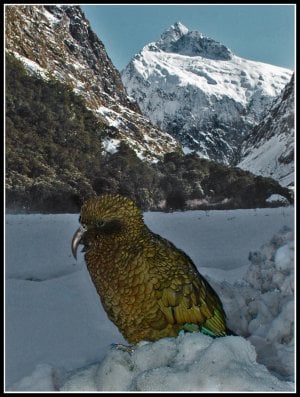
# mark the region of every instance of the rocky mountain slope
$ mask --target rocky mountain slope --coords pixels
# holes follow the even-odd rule
[[[125,140],[136,152],[140,157],[150,160],[154,160],[166,153],[177,149],[179,145],[170,135],[154,127],[148,119],[143,117],[137,104],[127,96],[119,73],[113,65],[106,52],[103,44],[92,30],[79,6],[58,5],[7,5],[5,9],[5,17],[6,49],[25,63],[27,69],[39,73],[46,78],[54,77],[72,87],[75,92],[82,95],[88,108],[93,110],[107,125],[106,138],[103,143],[105,151],[115,151],[120,141]]]
[[[195,31],[190,31],[180,23],[176,23],[161,35],[161,39],[145,46],[132,60],[120,75],[129,95],[137,101],[143,113],[157,126],[167,131],[184,145],[187,151],[196,150],[201,156],[228,164],[236,164],[239,159],[241,143],[254,126],[258,124],[265,111],[291,78],[292,71],[271,65],[244,59],[235,55],[224,45]]]
[[[252,133],[243,145],[242,152],[243,160],[237,165],[258,175],[269,176],[279,181],[282,185],[286,186],[293,185],[294,181],[294,136],[295,132],[294,123],[294,74],[282,92],[275,100],[263,119],[254,129]]]

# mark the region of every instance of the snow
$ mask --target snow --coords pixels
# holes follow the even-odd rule
[[[45,8],[43,10],[43,14],[44,14],[51,24],[55,24],[59,22],[59,19],[56,17]]]
[[[182,145],[199,152],[213,160],[225,163],[232,161],[233,154],[242,137],[246,136],[253,127],[257,125],[266,110],[280,93],[292,76],[292,70],[268,64],[244,59],[234,54],[223,45],[197,32],[191,32],[180,24],[175,24],[161,35],[161,39],[146,45],[131,61],[121,73],[123,83],[129,95],[135,98],[143,114],[147,116],[153,124],[176,137]],[[211,134],[209,141],[204,138],[203,134]]]
[[[241,336],[214,339],[201,334],[181,334],[176,338],[164,338],[154,343],[144,342],[139,343],[132,354],[112,347],[111,343],[127,344],[116,327],[109,321],[91,281],[81,252],[76,263],[71,255],[70,240],[78,225],[78,215],[69,214],[59,215],[6,215],[5,320],[5,380],[7,390],[23,391],[126,390],[255,391],[291,391],[294,387],[294,345],[293,322],[294,316],[293,207],[283,207],[255,210],[193,211],[167,214],[157,212],[144,214],[145,221],[152,230],[169,239],[192,258],[201,272],[218,292],[223,302],[230,327]]]
[[[293,255],[293,251],[292,253],[293,247],[292,242],[280,247],[277,251],[274,259],[277,270],[282,271],[288,271],[290,267],[290,263],[292,263]]]
[[[270,203],[275,202],[281,202],[283,204],[287,204],[288,206],[288,202],[289,203],[287,199],[281,195],[277,194],[272,194],[268,199],[267,197],[266,202]]]
[[[243,156],[241,161],[238,166],[255,174],[271,177],[277,180],[284,186],[294,185],[294,163],[295,133],[295,125],[294,118],[295,112],[293,78],[282,92],[276,99],[257,128],[254,136],[250,136],[248,141],[245,142],[242,152]]]
[[[188,28],[185,26],[180,22],[177,22],[173,25],[162,34],[161,39],[159,42],[162,45],[168,46],[168,45],[177,40],[184,35],[188,33]],[[151,43],[154,44],[156,43]]]
[[[182,149],[184,154],[188,154],[193,153],[193,150],[186,146],[185,145]]]
[[[150,107],[150,102],[154,101],[153,93],[158,87],[168,93],[174,92],[175,88],[179,89],[176,94],[177,98],[186,89],[197,91],[201,101],[204,102],[202,96],[206,97],[209,102],[213,103],[222,100],[232,100],[246,107],[250,102],[251,97],[258,91],[261,95],[276,97],[292,75],[292,71],[275,66],[248,60],[235,56],[227,61],[209,59],[198,56],[191,57],[172,53],[149,51],[147,46],[141,52],[140,58],[135,58],[132,62],[136,74],[151,83],[142,102],[135,93],[147,89],[139,84],[126,70],[122,74],[123,82],[129,94],[136,98],[141,108],[153,122],[162,121],[165,114],[173,114],[181,108],[182,103],[177,99],[175,105],[173,100],[164,103],[163,115],[159,113],[159,106],[157,106],[157,114],[150,114],[150,109],[154,108],[154,104]],[[257,107],[255,110],[258,115],[265,109]],[[156,97],[156,102],[161,106],[160,100],[165,98]],[[248,72],[241,77],[240,70]],[[176,109],[167,108],[176,105]],[[264,79],[259,79],[263,73]],[[192,115],[198,115],[193,110]]]
[[[47,72],[44,68],[40,67],[37,63],[21,55],[15,51],[12,51],[13,55],[18,59],[23,62],[27,70],[31,73],[40,75],[43,79],[47,80],[48,78],[46,72]]]
[[[248,170],[257,175],[261,175],[274,178],[286,186],[294,182],[294,166],[293,162],[286,164],[279,163],[279,159],[282,154],[288,151],[286,148],[288,141],[281,136],[275,135],[257,147],[253,147],[251,151],[238,165],[240,168]],[[294,146],[294,138],[290,136],[289,143]]]
[[[102,143],[104,149],[104,153],[105,152],[113,154],[117,152],[120,144],[120,140],[119,139],[115,139],[111,138],[112,139],[106,138],[105,138]]]
[[[154,128],[148,129],[145,125],[149,124],[149,121],[131,110],[120,105],[118,105],[118,112],[115,111],[104,106],[99,107],[96,111],[96,113],[104,117],[108,125],[117,128],[120,134],[120,128],[123,129],[122,133],[125,140],[134,150],[141,160],[145,160],[146,158],[152,162],[158,161],[157,157],[153,157],[152,154],[160,155],[164,152],[161,147],[162,144],[165,148],[166,142],[171,142],[174,148],[179,144],[168,134],[164,132],[160,132],[160,136],[158,137],[157,132]],[[114,153],[117,151],[117,145],[120,141],[120,139],[105,138],[103,144],[104,150],[105,152]],[[134,133],[135,129],[132,123],[127,124],[130,117],[131,119],[131,114],[133,118],[138,118],[140,123],[141,123],[143,136],[137,140]],[[151,135],[147,134],[147,129]]]
[[[61,389],[63,391],[89,390],[112,391],[197,391],[263,391],[268,390],[285,391],[293,389],[292,384],[279,381],[276,377],[271,375],[264,366],[257,364],[255,349],[251,344],[241,337],[228,337],[216,340],[202,334],[193,333],[193,334],[180,335],[176,338],[165,338],[154,343],[140,342],[135,351],[131,355],[126,352],[118,350],[113,350],[107,354],[102,363],[81,371],[67,381]]]
[[[73,62],[72,65],[76,70],[84,69],[84,68],[83,64],[77,62]]]

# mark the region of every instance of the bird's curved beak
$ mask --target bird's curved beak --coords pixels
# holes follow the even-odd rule
[[[73,236],[71,245],[72,253],[75,259],[77,259],[77,250],[78,246],[81,242],[83,236],[87,229],[87,228],[83,226],[79,226],[81,227],[77,229]]]

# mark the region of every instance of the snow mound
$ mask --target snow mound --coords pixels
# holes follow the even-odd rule
[[[250,258],[251,262],[246,278],[249,282],[260,294],[259,301],[255,298],[248,307],[248,313],[253,319],[249,322],[248,329],[251,335],[249,339],[256,347],[259,357],[264,357],[263,362],[268,368],[273,370],[278,373],[280,368],[285,370],[281,375],[288,378],[293,376],[294,368],[294,245],[293,232],[285,228],[281,233],[274,236],[270,243],[264,245],[257,255],[251,254]]]
[[[257,361],[263,364],[278,377],[292,381],[294,377],[294,320],[295,316],[294,309],[294,236],[293,231],[286,227],[274,236],[271,241],[263,245],[260,250],[249,253],[250,265],[244,279],[245,285],[235,284],[234,288],[223,283],[220,292],[229,321],[228,325],[237,333],[246,337],[255,347],[258,355]]]
[[[59,390],[64,391],[151,391],[268,391],[285,391],[292,390],[292,383],[279,381],[275,376],[271,375],[263,365],[257,363],[255,348],[247,341],[241,337],[230,336],[222,338],[213,339],[208,336],[197,333],[181,334],[176,338],[163,338],[156,342],[140,342],[132,354],[113,348],[100,364],[91,366],[79,371],[69,378]]]
[[[248,341],[241,337],[231,336],[214,339],[200,333],[182,333],[176,338],[164,338],[154,342],[140,342],[131,353],[112,347],[101,363],[94,364],[78,370],[68,375],[63,370],[55,369],[46,364],[38,365],[33,373],[15,384],[12,390],[35,391],[43,390],[54,391],[211,391],[292,391],[294,386],[292,382],[285,382],[278,379],[269,372],[266,367],[256,362],[256,352],[254,346]]]

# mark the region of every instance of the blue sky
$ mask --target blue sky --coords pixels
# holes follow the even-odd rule
[[[196,30],[220,42],[228,47],[238,56],[249,59],[268,63],[288,68],[294,69],[295,46],[294,41],[295,8],[294,4],[286,5],[194,5],[142,5],[102,5],[80,5],[90,23],[92,28],[104,44],[108,54],[115,66],[120,70],[124,68],[135,54],[145,45],[160,38],[161,33],[177,21],[182,22],[190,30]]]

